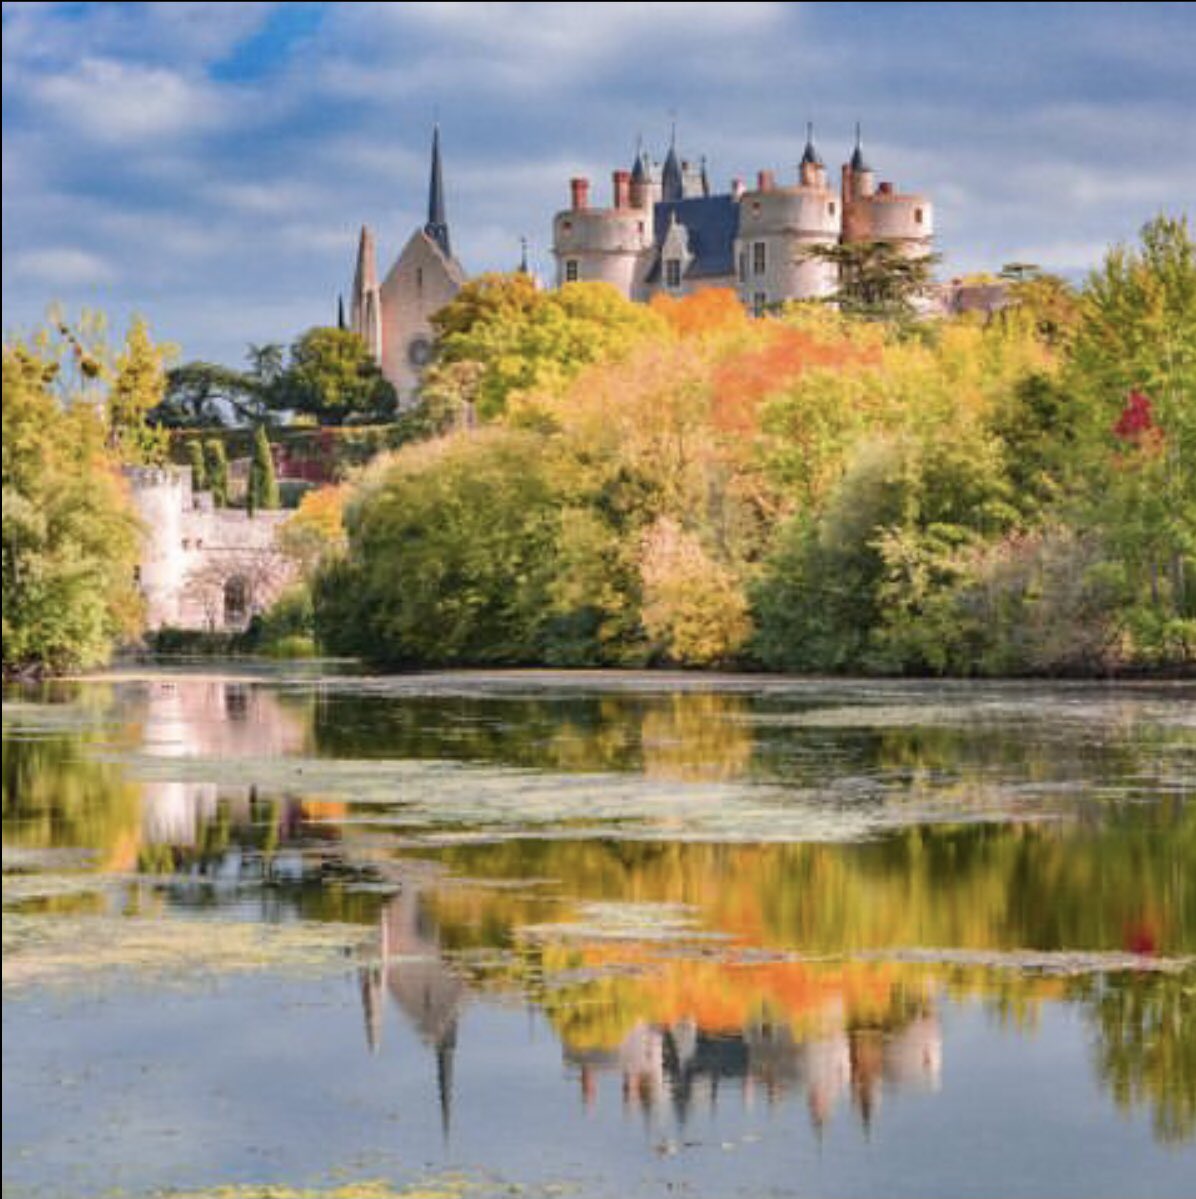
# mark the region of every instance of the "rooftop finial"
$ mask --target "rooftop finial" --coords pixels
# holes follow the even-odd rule
[[[528,240],[526,236],[521,236],[520,239],[521,252],[519,268],[519,273],[526,275],[530,274],[528,258]]]

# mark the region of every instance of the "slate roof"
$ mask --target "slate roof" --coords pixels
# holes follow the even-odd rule
[[[685,274],[686,279],[735,275],[734,243],[738,230],[738,203],[729,195],[717,195],[658,202],[654,212],[654,241],[657,248],[657,259],[650,270],[647,282],[657,282],[660,275],[659,251],[667,235],[673,217],[686,228],[692,260]]]

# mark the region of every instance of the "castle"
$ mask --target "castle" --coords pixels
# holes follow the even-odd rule
[[[254,615],[264,612],[294,577],[295,567],[277,544],[278,527],[292,514],[282,510],[254,512],[214,505],[212,493],[193,489],[191,467],[126,467],[125,475],[137,514],[146,531],[135,579],[146,606],[146,624],[149,629],[169,627],[216,632],[242,631]]]
[[[588,178],[572,178],[570,207],[554,216],[552,249],[557,287],[581,280],[613,284],[629,300],[646,301],[656,294],[683,296],[705,288],[730,288],[756,316],[782,301],[823,298],[836,290],[836,265],[807,252],[813,247],[884,240],[915,256],[929,252],[933,236],[933,207],[924,194],[898,192],[890,181],[879,181],[864,155],[858,127],[852,156],[842,168],[839,190],[832,187],[809,125],[805,147],[792,181],[779,181],[772,170],[759,170],[753,189],[734,179],[728,193],[712,194],[705,159],[696,165],[678,155],[675,133],[662,166],[639,147],[630,170],[614,170],[610,207],[592,207]],[[362,337],[404,403],[411,403],[434,342],[430,316],[452,298],[468,276],[451,252],[438,128],[433,135],[427,222],[411,236],[385,278],[379,285],[374,237],[368,227],[361,230],[351,301],[350,327]]]

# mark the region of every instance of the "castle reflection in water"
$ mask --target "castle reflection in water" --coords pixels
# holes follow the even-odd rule
[[[771,1104],[803,1095],[814,1127],[820,1131],[844,1099],[849,1099],[865,1129],[871,1125],[883,1092],[904,1089],[938,1090],[941,1073],[942,1035],[938,1014],[928,1001],[898,1028],[847,1028],[845,1010],[822,1011],[821,1034],[802,1040],[788,1024],[755,1022],[736,1033],[706,1031],[691,1017],[664,1024],[639,1019],[613,1049],[590,1049],[573,1046],[562,1036],[564,1062],[577,1079],[583,1106],[591,1110],[599,1101],[602,1077],[618,1077],[624,1106],[651,1119],[671,1110],[680,1126],[697,1107],[713,1111],[730,1096],[749,1106],[760,1100]],[[360,970],[366,1039],[372,1053],[380,1050],[388,998],[400,1010],[434,1058],[441,1115],[446,1135],[451,1125],[453,1070],[461,1015],[472,991],[464,976],[444,955],[417,886],[405,886],[380,914],[376,959]]]
[[[703,1028],[694,1016],[664,1022],[637,1019],[613,1047],[577,1045],[561,1032],[564,1064],[576,1080],[586,1110],[600,1104],[604,1079],[617,1079],[624,1107],[652,1120],[671,1112],[680,1125],[697,1109],[713,1110],[730,1097],[745,1105],[803,1099],[815,1129],[821,1129],[846,1102],[868,1128],[885,1091],[939,1087],[943,1034],[932,1001],[919,1002],[900,1023],[854,1027],[845,1005],[832,999],[820,1009],[816,1030],[803,1037],[787,1022],[758,1019],[737,1030]],[[429,1051],[444,1131],[451,1129],[455,1058],[462,1013],[475,987],[444,952],[425,896],[426,874],[399,863],[394,873],[400,888],[378,916],[377,939],[359,973],[367,1045],[379,1053],[387,1005],[396,1006]],[[303,753],[309,733],[308,713],[290,708],[268,689],[218,680],[189,680],[181,684],[158,682],[145,692],[141,713],[148,755],[163,758],[245,758]],[[151,780],[144,783],[140,844],[172,851],[176,871],[189,850],[202,850],[214,823],[262,829],[263,819],[252,784]],[[286,797],[274,803],[268,817],[273,875],[286,874],[289,849],[300,864],[315,835],[336,838],[335,826],[310,819],[329,815],[317,801]],[[261,874],[264,858],[234,834],[191,864],[205,880],[250,881]]]

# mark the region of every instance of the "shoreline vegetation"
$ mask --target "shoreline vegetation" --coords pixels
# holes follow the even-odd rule
[[[713,290],[634,305],[603,284],[578,284],[543,292],[524,274],[481,276],[436,316],[436,349],[418,407],[379,427],[376,379],[357,402],[343,385],[348,333],[325,364],[311,330],[254,376],[221,369],[253,403],[257,443],[282,433],[300,369],[311,412],[335,411],[329,441],[369,429],[381,452],[305,492],[281,534],[303,580],[239,635],[162,630],[139,644],[163,652],[351,657],[388,672],[468,667],[644,668],[880,677],[1169,678],[1196,674],[1196,254],[1186,218],[1155,218],[1134,247],[1114,247],[1080,290],[1024,264],[1006,271],[1006,307],[985,316],[915,318],[912,295],[884,289],[881,309],[858,302],[876,283],[845,274],[835,304],[793,304],[753,321],[731,292]],[[28,678],[94,666],[141,637],[133,575],[137,536],[119,470],[128,464],[197,458],[196,437],[219,438],[219,405],[192,403],[205,363],[167,369],[169,354],[135,321],[120,351],[106,351],[96,329],[59,323],[47,333],[4,345],[4,678]]]

